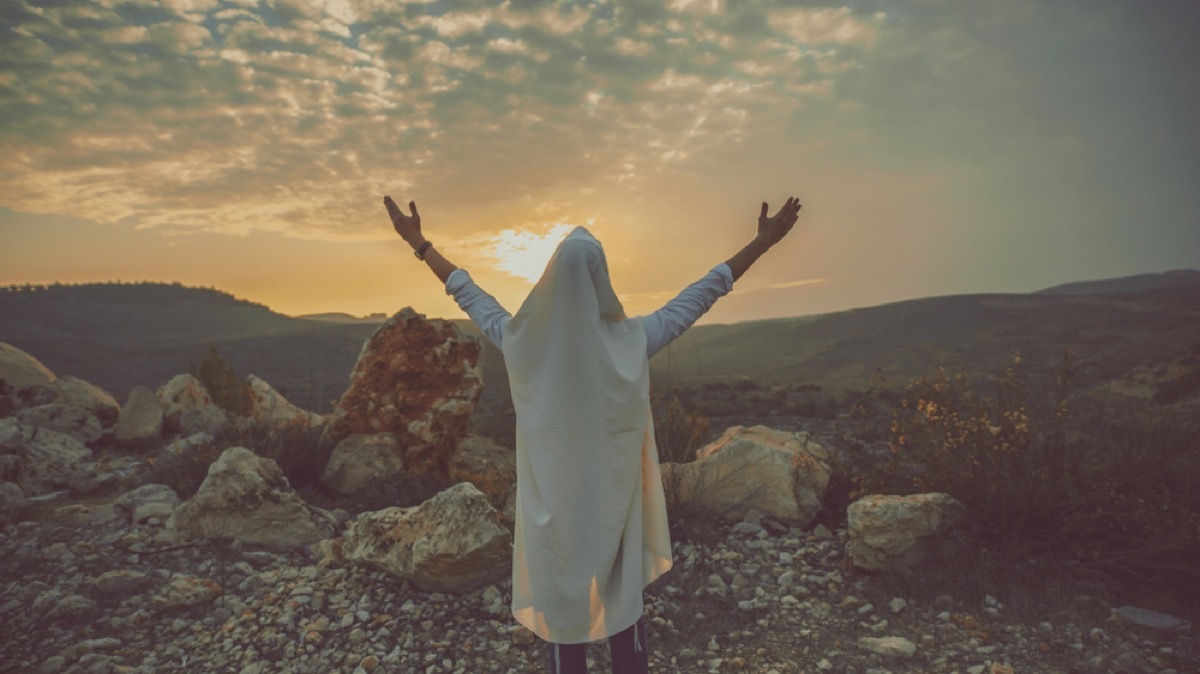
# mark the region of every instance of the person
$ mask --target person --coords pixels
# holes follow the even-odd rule
[[[646,674],[648,662],[642,607],[643,588],[671,568],[672,559],[664,494],[658,464],[649,399],[649,358],[679,336],[731,288],[753,263],[793,228],[802,204],[793,196],[772,216],[763,202],[754,239],[656,312],[628,318],[611,285],[604,247],[585,227],[576,228],[558,245],[543,274],[513,316],[425,238],[416,204],[410,201],[407,215],[386,195],[383,200],[397,233],[414,249],[480,330],[501,350],[506,364],[516,419],[517,490],[512,571],[512,612],[517,621],[548,643],[548,669],[551,674],[585,674],[587,643],[608,638],[614,674]]]

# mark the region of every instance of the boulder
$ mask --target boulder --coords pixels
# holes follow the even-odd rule
[[[10,393],[19,394],[22,390],[48,386],[55,382],[56,376],[38,360],[20,349],[5,343],[0,343],[0,380],[4,381]]]
[[[17,415],[22,423],[67,434],[87,445],[94,445],[109,436],[98,418],[89,410],[85,408],[61,403],[48,403],[21,410]]]
[[[177,461],[186,459],[198,453],[204,453],[213,450],[215,443],[214,437],[204,431],[185,437],[179,438],[167,444],[157,457],[157,461]]]
[[[0,483],[0,524],[2,524],[16,520],[20,515],[26,504],[25,494],[18,484],[6,481]]]
[[[381,325],[365,343],[351,375],[350,386],[340,400],[326,430],[325,442],[335,444],[352,433],[395,433],[404,449],[404,464],[410,473],[447,476],[447,460],[466,434],[471,412],[482,390],[479,360],[481,343],[449,321],[427,319],[406,307]]]
[[[679,464],[667,463],[661,466],[666,496],[674,505],[696,507],[713,513],[728,521],[740,521],[752,508],[778,521],[797,526],[807,525],[818,512],[829,481],[830,469],[827,451],[806,432],[784,432],[761,426],[750,427],[735,426],[728,429],[715,441],[698,451],[696,462]]]
[[[22,442],[18,451],[20,466],[17,482],[27,496],[36,496],[69,487],[73,478],[92,458],[92,451],[73,436],[40,427],[21,425]]]
[[[511,537],[485,495],[469,483],[459,483],[439,493],[419,506],[408,508],[392,508],[364,513],[351,522],[344,535],[331,546],[335,557],[345,560],[369,564],[409,581],[426,590],[460,593],[469,592],[501,580],[511,573]]]
[[[334,517],[323,510],[308,506],[293,490],[275,462],[258,456],[244,447],[230,447],[209,468],[207,476],[194,496],[176,507],[167,524],[167,530],[208,539],[228,539],[275,548],[301,547],[330,537],[335,527]]]
[[[114,509],[123,516],[128,518],[135,524],[143,522],[152,517],[168,518],[173,512],[175,507],[179,505],[180,501],[175,491],[165,484],[145,484],[118,497],[113,504]]]
[[[181,374],[172,378],[157,391],[157,397],[164,409],[164,429],[170,435],[189,436],[202,431],[215,436],[229,421],[229,416],[226,411],[215,404],[207,390],[196,377],[190,374]]]
[[[928,493],[903,496],[883,495],[871,495],[860,498],[848,507],[848,533],[847,554],[854,565],[864,570],[897,570],[910,568],[924,559],[965,516],[962,504],[945,493]]]
[[[164,420],[164,409],[162,404],[152,391],[144,386],[136,386],[130,393],[126,403],[120,413],[114,431],[115,442],[120,447],[132,449],[144,449],[158,444],[162,435]]]
[[[449,459],[448,468],[450,479],[455,482],[469,482],[486,495],[494,507],[502,510],[516,488],[516,460],[515,453],[487,438],[476,436],[467,436],[459,444],[455,452]]]
[[[73,376],[64,376],[56,380],[52,386],[54,402],[66,405],[85,409],[97,418],[103,427],[108,428],[112,427],[118,420],[121,408],[115,398],[108,392],[86,381]]]
[[[246,382],[246,390],[249,408],[248,416],[260,424],[272,427],[290,427],[307,428],[318,426],[324,422],[323,416],[300,408],[287,401],[285,397],[274,389],[264,380],[254,375],[248,375]]]
[[[394,481],[404,473],[403,453],[396,436],[391,433],[353,434],[340,441],[332,452],[322,475],[321,484],[329,489],[344,495],[351,495],[370,490]]]

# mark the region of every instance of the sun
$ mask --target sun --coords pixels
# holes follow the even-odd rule
[[[563,238],[573,230],[575,226],[562,223],[556,223],[548,226],[544,231],[535,231],[523,229],[514,229],[504,230],[490,239],[488,255],[494,259],[497,268],[509,274],[525,280],[532,284],[540,278],[548,261]]]

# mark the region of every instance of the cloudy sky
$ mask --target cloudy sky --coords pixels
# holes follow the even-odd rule
[[[721,321],[816,313],[921,296],[986,291],[1027,291],[1067,281],[1200,266],[1200,8],[1190,0],[939,0],[816,2],[705,0],[453,1],[343,0],[3,0],[0,4],[0,283],[162,280],[217,287],[291,315],[327,311],[390,312],[408,304],[433,316],[458,315],[436,281],[393,234],[380,197],[418,201],[429,239],[514,311],[551,246],[573,225],[588,225],[606,244],[616,288],[632,312],[649,311],[751,239],[759,203],[798,195],[805,206],[795,232],[758,264],[708,318]]]

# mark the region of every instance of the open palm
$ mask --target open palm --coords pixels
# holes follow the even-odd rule
[[[762,203],[758,224],[758,238],[764,242],[773,245],[778,242],[790,231],[797,221],[799,211],[802,207],[797,197],[789,197],[785,203],[775,215],[768,216],[768,205],[766,201]]]
[[[409,202],[409,207],[412,212],[412,216],[404,214],[390,196],[384,196],[384,203],[397,233],[407,242],[415,247],[422,241],[421,224],[421,219],[414,200]]]

